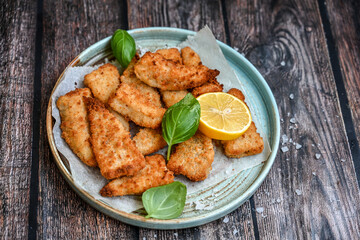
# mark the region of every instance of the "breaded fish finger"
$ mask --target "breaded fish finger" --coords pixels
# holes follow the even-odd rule
[[[184,47],[186,48],[181,49],[181,55],[183,62],[184,65],[189,66],[197,66],[202,64],[201,60],[198,54],[193,50],[189,47]]]
[[[239,158],[258,154],[262,152],[264,148],[264,143],[262,138],[258,132],[257,134],[257,129],[254,122],[252,122],[249,128],[243,135],[236,139],[227,141],[221,141],[223,145],[225,155],[229,157],[235,158]],[[237,89],[233,88],[228,91],[228,93],[234,96],[243,101],[245,101],[245,98],[242,92]]]
[[[163,148],[167,145],[166,141],[165,141],[162,136],[161,131],[160,129],[153,130],[155,129],[143,128],[145,129],[140,129],[140,130],[133,138],[137,147],[142,154],[144,155],[148,155],[157,151]]]
[[[120,83],[120,76],[118,70],[114,65],[108,63],[91,72],[84,77],[84,84],[90,88],[95,98],[99,99],[102,103],[106,104],[110,96],[115,92],[118,87]]]
[[[175,152],[171,154],[170,159],[167,165],[168,169],[172,171],[177,175],[180,174],[185,176],[192,181],[201,181],[207,178],[209,173],[212,168],[211,166],[214,159],[214,151],[212,142],[211,138],[204,135],[198,131],[195,135],[188,140],[177,145],[175,149]]]
[[[88,117],[90,124],[91,138],[91,142],[93,149],[93,151],[99,166],[101,174],[108,179],[112,179],[124,176],[132,176],[145,166],[145,161],[144,157],[136,147],[135,142],[130,139],[130,133],[126,131],[120,121],[112,114],[111,114],[99,100],[91,98],[85,98],[85,100],[88,112]]]
[[[160,90],[160,91],[162,98],[163,101],[166,107],[168,108],[170,107],[184,98],[188,92],[187,90]]]
[[[72,150],[80,159],[83,162],[87,165],[93,167],[97,166],[97,163],[93,154],[90,143],[90,131],[89,124],[87,118],[87,113],[85,104],[82,97],[91,97],[91,92],[89,88],[82,88],[80,89],[76,89],[60,97],[57,101],[57,106],[59,110],[61,118],[61,124],[62,136]]]
[[[110,98],[108,103],[112,109],[126,117],[136,123],[137,125],[154,129],[159,128],[164,114],[166,110],[153,104],[147,97],[142,94],[140,90],[136,88],[133,84],[129,84],[122,82],[120,86],[115,93],[113,97]]]
[[[193,89],[192,92],[193,96],[196,98],[201,95],[206,93],[215,92],[222,92],[223,90],[223,85],[219,83],[216,79],[213,79],[206,83],[205,83],[202,85]]]
[[[183,64],[182,63],[182,59],[179,50],[176,48],[171,48],[167,49],[159,49],[155,52],[160,54],[166,59],[171,60],[177,63]]]
[[[210,69],[203,65],[195,66],[186,66],[164,58],[161,54],[148,52],[135,64],[135,73],[138,78],[142,81],[151,86],[159,88],[163,90],[183,90],[199,86],[208,81],[216,77],[219,73],[219,71]]]
[[[162,155],[155,155],[146,157],[146,166],[132,177],[124,177],[113,180],[101,189],[100,194],[105,197],[110,197],[128,195],[137,195],[141,194],[147,190],[151,188],[168,184],[174,182],[174,177],[173,172],[169,171],[166,167],[165,160]]]
[[[108,106],[108,110],[121,122],[123,126],[126,131],[130,131],[130,126],[128,120],[120,114],[115,111],[109,107]]]
[[[139,55],[137,54],[136,54],[128,66],[124,71],[122,76],[121,77],[121,82],[125,83],[130,84],[135,88],[144,96],[154,105],[159,108],[162,106],[160,98],[160,96],[157,90],[152,87],[149,86],[137,78],[135,73],[134,70],[134,66],[139,59]]]

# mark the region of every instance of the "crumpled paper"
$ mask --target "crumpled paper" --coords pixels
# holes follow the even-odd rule
[[[102,197],[99,193],[100,189],[108,182],[100,173],[99,169],[89,167],[82,163],[76,155],[71,150],[67,144],[61,137],[60,123],[61,123],[59,112],[56,106],[56,102],[59,97],[76,88],[80,88],[84,87],[83,80],[85,75],[91,72],[100,66],[93,66],[71,67],[67,69],[62,80],[52,95],[52,115],[55,120],[55,124],[53,128],[53,133],[56,146],[59,152],[68,160],[73,180],[76,185],[97,199],[116,209],[127,212],[132,212],[143,207],[140,196],[127,196],[108,198]],[[250,102],[246,101],[250,108],[253,119],[260,133],[264,140],[264,149],[262,153],[257,155],[237,159],[227,158],[218,147],[214,143],[215,152],[215,156],[211,172],[206,180],[199,182],[192,182],[181,175],[174,179],[182,182],[187,186],[188,194],[194,193],[201,190],[216,184],[243,170],[256,166],[267,160],[271,152],[268,142],[268,137],[263,134],[262,127]],[[188,45],[198,53],[204,65],[210,68],[219,70],[220,74],[217,80],[224,85],[224,91],[234,87],[243,90],[242,85],[236,75],[227,62],[210,29],[206,26],[194,36],[189,36],[187,40],[178,45],[179,49]],[[157,152],[166,156],[166,148]]]

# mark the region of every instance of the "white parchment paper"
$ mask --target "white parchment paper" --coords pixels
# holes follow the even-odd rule
[[[109,198],[102,197],[99,193],[100,190],[108,181],[101,176],[99,169],[95,168],[91,168],[82,163],[61,137],[60,120],[59,112],[56,106],[56,102],[59,97],[76,88],[84,87],[83,80],[85,75],[100,67],[98,66],[91,67],[86,66],[82,67],[72,67],[67,69],[63,79],[54,92],[52,96],[52,115],[56,121],[53,130],[55,143],[58,150],[69,162],[70,170],[75,184],[80,188],[86,191],[96,199],[100,200],[117,209],[127,212],[131,212],[143,207],[140,197],[136,196],[128,196]],[[199,182],[192,182],[183,177],[176,177],[176,180],[183,182],[188,187],[188,194],[193,193],[216,184],[231,176],[244,170],[260,164],[267,159],[271,151],[267,138],[263,133],[261,125],[258,118],[253,115],[253,119],[260,133],[264,140],[264,149],[262,153],[257,155],[236,159],[227,158],[220,149],[215,146],[215,157],[212,166],[212,170],[206,180]],[[194,36],[191,36],[185,41],[178,46],[181,47],[189,46],[198,53],[204,65],[210,68],[219,70],[220,74],[217,79],[220,83],[224,84],[224,89],[227,90],[233,87],[238,88],[242,91],[242,86],[236,75],[227,62],[211,31],[208,27],[205,27]],[[166,152],[166,148],[158,152],[164,155]],[[251,103],[247,103],[251,110],[252,108]]]

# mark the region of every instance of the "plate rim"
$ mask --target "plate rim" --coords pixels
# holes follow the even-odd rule
[[[84,190],[79,188],[73,181],[71,175],[64,164],[56,147],[52,131],[53,126],[52,109],[52,95],[59,84],[68,68],[77,64],[80,60],[81,56],[85,55],[90,51],[100,45],[110,40],[111,35],[93,44],[84,50],[68,64],[57,80],[52,90],[48,104],[46,119],[46,127],[49,144],[57,166],[65,179],[75,192],[87,203],[99,211],[113,218],[134,226],[155,229],[180,229],[198,226],[205,224],[220,218],[235,210],[251,197],[260,186],[268,174],[275,160],[278,151],[280,136],[280,118],[277,105],[273,93],[265,80],[255,67],[242,55],[226,44],[218,40],[217,42],[222,50],[226,49],[242,60],[243,62],[260,81],[262,86],[270,98],[273,116],[275,125],[272,151],[255,180],[240,197],[221,207],[207,214],[207,216],[199,216],[188,218],[166,220],[152,219],[147,219],[139,215],[124,212],[113,208],[102,202],[97,200]],[[127,30],[131,35],[155,31],[172,32],[179,34],[194,35],[197,33],[186,29],[167,27],[150,27]]]

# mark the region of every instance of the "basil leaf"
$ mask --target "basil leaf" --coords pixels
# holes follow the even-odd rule
[[[176,218],[181,215],[185,205],[186,196],[187,192],[187,187],[181,182],[176,181],[170,184],[158,187],[151,188],[144,192],[142,196],[142,201],[147,214],[146,218],[169,219]]]
[[[162,122],[162,128],[163,136],[169,147],[168,146],[167,160],[169,160],[172,145],[185,141],[192,137],[198,129],[200,117],[200,105],[197,99],[193,97],[192,93],[188,93],[183,99],[169,108],[168,108],[163,117]]]
[[[119,62],[123,68],[126,68],[134,56],[136,52],[136,45],[134,40],[130,34],[127,31],[119,29],[117,30],[116,30],[112,37],[111,42],[111,47],[114,55]]]

